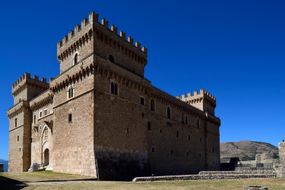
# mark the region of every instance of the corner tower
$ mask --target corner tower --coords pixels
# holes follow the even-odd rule
[[[9,123],[9,172],[19,172],[28,171],[30,164],[30,160],[31,134],[31,126],[32,114],[29,105],[29,101],[43,92],[49,88],[49,85],[44,77],[41,81],[38,76],[32,77],[29,73],[25,73],[20,79],[15,82],[12,87],[12,92],[14,99],[14,106],[8,111]]]
[[[193,94],[189,93],[186,94],[181,96],[177,96],[177,98],[184,102],[188,103],[188,104],[193,106],[204,112],[206,112],[214,116],[215,114],[216,102],[216,98],[204,89],[201,89],[200,92],[194,91],[194,93]]]

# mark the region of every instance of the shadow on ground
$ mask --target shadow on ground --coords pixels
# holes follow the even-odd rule
[[[1,176],[0,177],[0,189],[3,190],[19,190],[24,188],[25,186],[26,188],[26,184],[16,180],[11,179]]]
[[[59,180],[46,180],[30,181],[25,181],[25,183],[42,183],[46,182],[50,183],[57,182],[77,182],[92,181],[98,181],[96,178],[92,179],[93,178],[89,179],[90,178],[86,179],[77,179],[61,180],[57,179]],[[1,190],[1,187],[0,189]]]

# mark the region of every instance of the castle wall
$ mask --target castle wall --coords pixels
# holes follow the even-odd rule
[[[134,48],[127,42],[126,41],[126,37],[122,38],[118,38],[118,36],[116,33],[112,32],[107,28],[102,27],[101,28],[99,23],[95,23],[96,27],[95,36],[95,45],[94,49],[95,49],[97,55],[107,60],[109,60],[109,56],[112,56],[114,59],[113,64],[117,64],[126,69],[141,76],[144,76],[144,69],[146,62],[145,54],[140,51],[130,50]]]
[[[8,171],[11,172],[22,172],[23,170],[23,160],[18,158],[21,158],[23,154],[23,129],[23,113],[20,113],[13,117],[9,120],[10,129],[9,130],[9,155],[8,154],[9,160],[9,166]],[[15,128],[14,121],[15,118],[17,118],[19,123],[19,127]],[[19,140],[16,139],[19,138]]]
[[[139,104],[141,93],[123,86],[120,86],[119,91],[119,96],[111,95],[110,92],[110,80],[116,80],[111,78],[109,79],[96,74],[95,79],[96,92],[95,99],[95,116],[96,120],[95,127],[95,147],[96,155],[99,171],[99,179],[130,179],[134,176],[148,175],[148,159],[145,134],[146,130],[146,122],[143,116],[145,110],[142,105]]]
[[[207,144],[206,142],[207,148],[207,166],[208,166],[207,170],[217,171],[220,170],[220,140],[219,125],[214,123],[210,121],[209,120],[206,124],[206,128],[207,130],[205,134],[206,134],[206,136]]]
[[[54,119],[53,116],[53,106],[52,102],[48,102],[50,103],[45,104],[42,106],[35,109],[32,113],[33,117],[32,126],[32,132],[31,157],[31,164],[43,164],[43,154],[44,148],[48,148],[50,152],[50,158],[49,156],[50,163],[50,167],[52,167],[53,163],[53,130],[52,132],[53,125],[52,123]],[[44,130],[48,130],[48,137],[49,138],[45,139],[44,135]],[[40,112],[42,112],[42,117],[40,117]],[[45,110],[47,110],[46,114]]]
[[[74,98],[70,99],[67,99],[67,88],[60,91],[54,94],[54,131],[53,133],[54,137],[53,141],[54,145],[53,154],[54,161],[53,166],[54,171],[68,173],[78,174],[92,176],[96,176],[94,148],[94,113],[93,76],[90,75],[73,84],[74,90]],[[68,122],[69,114],[72,114],[72,122]]]
[[[191,108],[185,103],[181,103],[185,106],[179,106],[180,101],[154,88],[149,85],[147,91],[139,90],[133,84],[127,85],[133,81],[144,80],[116,66],[108,67],[109,61],[103,61],[98,64],[107,69],[101,73],[95,73],[95,85],[97,90],[95,97],[95,115],[96,119],[95,130],[96,157],[98,160],[99,176],[117,176],[126,177],[129,173],[122,174],[120,170],[115,171],[116,166],[123,166],[118,162],[123,162],[127,167],[129,163],[134,163],[133,158],[129,155],[135,155],[139,153],[142,157],[137,156],[135,163],[142,162],[146,172],[153,173],[157,175],[189,173],[196,173],[209,167],[219,169],[219,154],[215,151],[219,151],[219,136],[211,135],[211,131],[218,132],[220,127],[217,125],[206,126],[207,121],[205,114],[195,108]],[[110,94],[110,85],[111,81],[117,82],[119,86],[119,96]],[[150,103],[151,99],[155,99],[155,111],[150,111]],[[171,107],[171,118],[167,119],[167,107]],[[144,97],[145,105],[140,104],[140,97]],[[104,175],[106,170],[114,172],[113,174],[107,173]],[[102,159],[103,163],[104,168],[99,166]],[[145,80],[139,84],[149,84]],[[122,77],[129,78],[129,81],[120,78]],[[184,122],[187,115],[187,124]],[[213,153],[212,146],[216,148]],[[205,126],[211,128],[206,130]],[[131,153],[127,156],[125,152]],[[184,108],[188,106],[188,110]],[[126,160],[124,162],[121,157]]]
[[[21,172],[26,171],[29,169],[30,161],[30,128],[31,116],[30,111],[27,106],[26,102],[22,102],[13,107],[15,112],[10,114],[9,123],[10,124],[9,131],[9,162],[11,163],[9,166],[9,171],[12,172]],[[17,119],[17,126],[15,126],[15,119]]]

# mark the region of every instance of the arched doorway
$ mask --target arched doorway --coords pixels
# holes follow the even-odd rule
[[[49,149],[45,149],[44,154],[44,166],[48,166],[49,164]]]

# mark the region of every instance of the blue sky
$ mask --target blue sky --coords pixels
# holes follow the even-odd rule
[[[174,95],[179,95],[187,92],[205,88],[217,97],[217,109],[216,114],[222,119],[221,134],[221,141],[235,141],[248,139],[258,141],[264,141],[277,145],[285,136],[285,123],[283,107],[285,103],[284,73],[285,65],[285,1],[279,0],[215,0],[151,0],[137,1],[123,0],[117,1],[89,0],[51,0],[43,1],[31,0],[27,1],[17,0],[0,2],[0,19],[1,23],[0,38],[1,73],[0,78],[1,83],[0,112],[0,158],[8,159],[8,121],[6,112],[12,105],[11,86],[14,81],[26,71],[46,77],[56,76],[59,72],[59,67],[56,57],[56,43],[60,40],[91,11],[95,11],[148,47],[149,53],[149,60],[146,69],[146,77],[152,81],[154,85]]]

